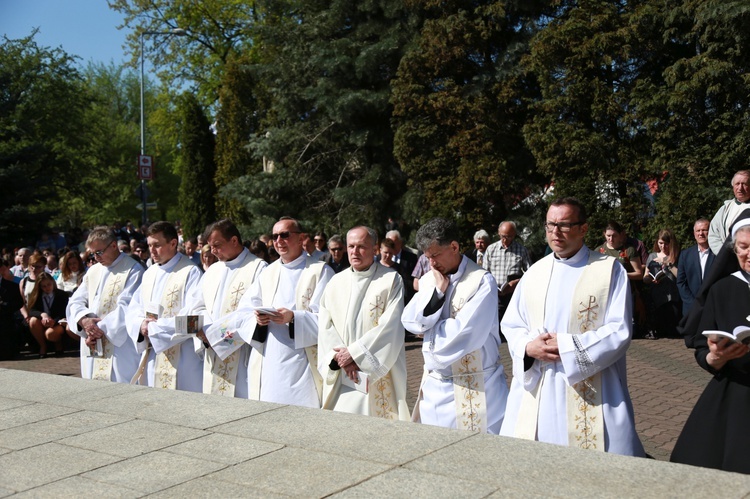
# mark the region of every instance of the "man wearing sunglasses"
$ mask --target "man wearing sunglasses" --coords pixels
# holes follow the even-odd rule
[[[225,396],[241,398],[248,398],[247,369],[250,351],[250,347],[235,334],[236,326],[230,322],[230,314],[236,310],[242,297],[251,287],[266,266],[266,262],[252,254],[242,244],[241,236],[236,226],[228,218],[209,225],[205,232],[210,251],[217,257],[218,261],[210,266],[203,276],[201,286],[196,288],[189,298],[187,306],[179,315],[202,315],[204,325],[198,336],[208,346],[205,351],[203,381],[203,392]],[[187,331],[176,331],[181,334]]]
[[[115,234],[108,226],[94,227],[89,234],[86,245],[96,263],[88,269],[80,285],[69,301],[66,313],[68,324],[72,331],[81,336],[81,365],[83,378],[129,383],[137,370],[139,359],[138,353],[128,338],[125,319],[128,305],[141,282],[143,267],[127,255],[119,251]]]
[[[501,434],[562,445],[627,455],[645,456],[644,450],[635,430],[633,411],[627,385],[625,356],[632,336],[632,302],[626,269],[614,258],[591,250],[583,244],[588,227],[585,207],[576,198],[562,198],[553,202],[547,212],[545,227],[548,243],[553,252],[532,266],[520,281],[501,324],[513,361],[513,377]]]
[[[249,399],[318,408],[323,383],[317,367],[318,318],[319,303],[323,291],[334,273],[331,267],[304,252],[301,238],[302,230],[297,220],[284,216],[273,227],[272,237],[280,258],[269,265],[243,297],[236,313],[239,319],[238,332],[242,339],[252,346],[249,370]]]

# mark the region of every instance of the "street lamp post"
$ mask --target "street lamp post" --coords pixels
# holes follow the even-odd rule
[[[140,152],[141,156],[145,155],[145,122],[144,99],[144,63],[145,59],[144,48],[144,35],[167,35],[186,36],[187,32],[183,29],[179,28],[175,28],[168,31],[143,31],[140,35],[140,55],[141,57],[140,72]],[[146,183],[145,179],[141,179],[140,189],[141,191],[142,213],[142,225],[147,224],[148,217],[147,210],[147,198]]]

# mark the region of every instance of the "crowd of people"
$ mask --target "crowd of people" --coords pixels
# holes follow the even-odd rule
[[[642,329],[647,339],[682,333],[701,366],[715,376],[688,421],[672,456],[675,461],[748,473],[750,468],[741,457],[746,438],[740,428],[750,414],[748,345],[726,338],[736,327],[750,328],[750,216],[750,202],[750,172],[740,170],[732,180],[735,198],[711,220],[700,218],[693,225],[695,244],[682,251],[672,229],[661,229],[650,253],[615,220],[602,229],[603,244],[590,250],[584,243],[589,227],[586,208],[573,197],[552,201],[544,222],[548,254],[534,263],[511,220],[500,223],[496,242],[481,228],[474,236],[474,248],[462,252],[454,223],[438,217],[427,222],[416,232],[416,250],[406,246],[392,220],[383,238],[370,227],[356,226],[340,236],[308,231],[295,219],[282,216],[267,235],[243,244],[239,230],[229,219],[211,223],[200,237],[183,239],[178,227],[161,221],[144,228],[96,226],[81,242],[45,237],[36,248],[21,248],[0,260],[4,353],[11,344],[9,327],[23,332],[14,343],[32,342],[44,358],[50,346],[60,353],[66,340],[79,342],[82,377],[333,410],[508,436],[634,456],[645,456],[635,425],[626,379],[626,353],[635,331]],[[406,404],[405,341],[421,338],[425,369],[414,408]],[[501,342],[507,342],[514,372],[509,388],[499,355]],[[723,242],[711,249],[713,239]]]

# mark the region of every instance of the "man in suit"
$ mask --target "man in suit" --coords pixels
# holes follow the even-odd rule
[[[399,231],[392,230],[387,232],[385,237],[394,241],[395,247],[395,253],[392,259],[395,264],[395,269],[401,276],[404,283],[409,283],[413,282],[412,272],[416,266],[418,258],[416,254],[405,248],[401,237]],[[412,286],[404,285],[404,292],[405,304],[409,303],[415,292]]]
[[[485,230],[481,229],[474,234],[473,239],[475,246],[475,248],[464,253],[467,257],[476,263],[480,266],[483,266],[483,264],[487,248],[490,243],[490,236]]]
[[[682,251],[678,261],[678,270],[677,283],[683,306],[683,316],[687,314],[698,293],[703,280],[714,260],[715,256],[709,246],[708,239],[709,226],[710,222],[703,218],[695,221],[693,232],[697,244]]]

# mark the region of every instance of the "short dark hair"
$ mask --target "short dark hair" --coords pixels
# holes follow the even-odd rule
[[[456,226],[452,221],[442,218],[433,218],[419,228],[416,235],[416,243],[419,249],[424,252],[431,246],[436,243],[441,246],[446,246],[455,241],[458,241],[458,234]]]
[[[224,239],[229,240],[233,237],[237,237],[239,245],[243,245],[240,233],[238,229],[232,221],[228,219],[223,219],[208,225],[204,233],[204,239],[207,241],[209,237],[213,232],[218,231]]]
[[[578,215],[578,222],[582,224],[587,222],[587,212],[585,207],[581,201],[574,197],[564,197],[554,200],[550,205],[550,207],[555,206],[571,206],[577,209]]]
[[[607,230],[611,230],[619,234],[623,234],[624,228],[621,224],[616,221],[612,220],[609,220],[605,229],[605,233]]]
[[[147,236],[154,236],[157,234],[162,233],[167,241],[178,239],[177,231],[174,225],[169,222],[165,221],[157,221],[150,225],[147,230]]]
[[[295,230],[299,231],[301,233],[305,232],[302,227],[302,226],[298,220],[292,217],[288,216],[281,216],[277,222],[277,223],[281,221],[292,221],[294,226],[295,226]]]

